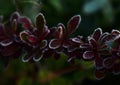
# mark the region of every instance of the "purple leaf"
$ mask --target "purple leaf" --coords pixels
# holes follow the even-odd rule
[[[20,36],[19,34],[21,40],[25,43],[28,43],[29,42],[28,39],[29,34],[25,31],[20,32]]]
[[[93,49],[97,49],[98,46],[96,41],[94,41],[96,40],[91,37],[88,37],[89,44],[90,44]]]
[[[7,46],[2,50],[1,54],[4,56],[10,56],[14,54],[16,52],[17,48],[15,47],[18,47],[14,44],[15,45],[12,44],[8,46]]]
[[[32,44],[36,44],[38,40],[38,38],[37,37],[33,35],[29,35],[27,38],[30,43]]]
[[[111,33],[111,34],[116,36],[120,34],[120,31],[118,30],[113,29]]]
[[[120,35],[119,35],[115,37],[114,42],[118,44],[119,46],[120,42]]]
[[[104,68],[103,63],[103,57],[102,59],[99,55],[95,55],[95,62],[94,60],[95,67],[98,71],[99,70]]]
[[[42,13],[39,13],[36,17],[36,25],[37,29],[41,35],[44,31],[44,27],[46,23],[44,16]]]
[[[43,40],[40,44],[40,49],[44,49],[47,45],[47,40]]]
[[[67,50],[69,51],[67,52],[72,52],[76,50],[78,48],[76,46],[70,45],[71,46],[68,46]]]
[[[12,23],[12,30],[13,34],[15,34],[17,30],[17,20],[15,18]]]
[[[65,39],[62,46],[65,48],[67,48],[75,42],[71,41],[71,39],[67,39],[66,41]]]
[[[94,58],[94,53],[91,51],[85,51],[83,54],[83,59],[88,60],[93,60]]]
[[[110,55],[110,52],[108,48],[102,48],[104,49],[99,49],[99,53],[103,56],[104,55],[105,56],[106,55]]]
[[[43,57],[46,58],[47,58],[51,57],[54,53],[55,52],[51,49],[44,49],[44,53]]]
[[[43,57],[43,55],[42,51],[38,51],[36,52],[32,55],[33,59],[35,62],[39,62]]]
[[[54,49],[56,49],[60,47],[61,45],[61,41],[56,39],[52,39],[49,44],[49,48]]]
[[[31,56],[33,52],[31,50],[30,52],[24,53],[24,55],[22,57],[22,61],[25,62],[29,62],[31,60],[32,56]]]
[[[72,38],[72,40],[73,42],[81,44],[83,43],[81,39],[82,39],[82,36],[78,36],[74,38]]]
[[[19,21],[22,25],[23,23],[23,28],[30,30],[32,28],[31,25],[31,20],[25,16],[23,16],[19,18]]]
[[[95,70],[95,75],[96,79],[100,80],[104,78],[105,76],[105,72],[103,71]]]
[[[112,67],[114,62],[111,57],[107,57],[109,58],[105,58],[103,61],[103,65],[107,68],[111,68]]]
[[[107,41],[111,40],[112,38],[112,36],[107,32],[106,32],[101,35],[99,40],[103,43],[102,44]]]
[[[55,35],[53,36],[57,39],[62,39],[64,37],[65,33],[65,28],[63,24],[61,23],[59,23],[57,28],[53,35]]]
[[[9,39],[6,39],[2,41],[1,40],[0,45],[5,47],[10,45],[14,42]]]
[[[87,43],[83,43],[85,44],[81,44],[80,47],[82,49],[90,49],[91,48],[89,44]]]
[[[50,31],[46,25],[45,28],[43,35],[40,37],[43,37],[43,39],[47,37],[50,32]]]
[[[20,16],[21,15],[17,12],[15,12],[11,15],[10,20],[11,23],[15,18],[17,21]]]
[[[67,61],[70,62],[76,58],[74,57],[69,57]]]
[[[110,41],[112,38],[113,37],[109,34],[105,36],[100,40],[103,42]]]
[[[77,29],[79,25],[81,20],[81,16],[79,15],[75,15],[77,16],[73,16],[68,22],[68,35],[72,34],[76,29],[76,27]]]
[[[99,28],[95,29],[95,30],[92,36],[93,36],[93,37],[97,42],[98,40],[102,34],[102,29],[100,28]]]

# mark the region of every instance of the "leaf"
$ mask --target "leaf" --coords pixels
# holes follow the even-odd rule
[[[57,28],[53,35],[55,35],[53,36],[57,39],[63,39],[63,38],[65,34],[65,26],[61,23],[59,23]]]
[[[42,13],[39,13],[36,17],[36,25],[37,29],[41,35],[44,31],[44,27],[46,23],[44,16]]]
[[[88,37],[89,44],[91,45],[92,49],[97,49],[98,46],[96,41],[94,41],[96,40],[91,37]]]
[[[33,59],[35,62],[39,62],[43,57],[43,52],[41,51],[42,52],[38,51],[36,52],[32,55]]]
[[[76,29],[76,27],[77,29],[79,25],[81,20],[81,16],[80,15],[76,15],[72,17],[68,22],[68,35],[72,34]]]
[[[24,62],[28,62],[32,59],[32,55],[33,51],[28,51],[30,52],[25,52],[22,56],[22,61]]]
[[[104,67],[108,68],[108,69],[112,67],[114,62],[114,59],[111,57],[107,57],[109,58],[105,58],[103,61],[103,63]]]
[[[57,39],[52,39],[49,44],[49,48],[54,49],[56,49],[60,47],[61,45],[61,41]]]
[[[40,44],[40,49],[44,49],[47,45],[48,41],[47,43],[47,40],[43,40]]]
[[[38,40],[38,38],[37,37],[33,35],[29,35],[28,38],[27,38],[30,43],[34,45],[37,44]]]
[[[3,50],[2,48],[2,53],[0,53],[4,56],[9,56],[13,55],[16,51],[17,50],[19,49],[15,47],[18,47],[14,44],[10,44],[12,45],[6,46]]]
[[[10,18],[10,22],[14,22],[13,21],[15,18],[17,21],[20,16],[20,15],[17,11],[15,12],[12,14],[11,14]]]
[[[88,60],[93,60],[94,56],[94,53],[91,51],[85,51],[83,54],[83,59]]]
[[[100,70],[104,68],[103,63],[103,58],[101,56],[97,55],[95,57],[94,65],[95,63],[95,68],[98,70]]]
[[[100,80],[104,78],[105,76],[105,75],[104,71],[95,70],[95,75],[96,79]]]
[[[115,36],[120,34],[120,31],[118,30],[113,29],[111,33],[112,35],[116,35]]]
[[[17,29],[17,22],[15,18],[12,23],[12,30],[13,34],[16,33]]]
[[[48,35],[49,35],[50,31],[47,26],[45,26],[44,31],[44,33],[39,37],[43,38],[41,40],[45,39]]]
[[[100,37],[102,34],[102,29],[100,28],[99,28],[95,29],[95,30],[92,36],[93,36],[93,38],[97,41]]]
[[[9,39],[6,39],[2,41],[1,40],[0,45],[5,47],[10,45],[14,42]]]
[[[25,31],[20,32],[20,36],[19,34],[21,40],[25,43],[28,43],[29,42],[28,39],[29,34]]]
[[[28,17],[24,16],[23,16],[19,18],[19,22],[22,24],[23,28],[28,29],[28,31],[31,27],[31,21]]]

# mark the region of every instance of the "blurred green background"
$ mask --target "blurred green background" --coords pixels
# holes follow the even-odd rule
[[[120,29],[120,16],[119,18],[120,12],[120,0],[0,0],[0,15],[4,15],[4,20],[2,21],[7,21],[12,13],[16,11],[20,12],[22,16],[23,15],[28,16],[34,23],[34,17],[40,12],[42,12],[46,18],[47,24],[49,28],[54,26],[58,26],[56,25],[61,22],[66,26],[67,26],[67,22],[71,17],[75,15],[80,14],[82,18],[82,22],[77,30],[73,35],[74,36],[78,35],[82,35],[86,37],[92,33],[94,29],[98,28],[98,27],[102,28],[104,32],[106,31],[110,32],[113,29]],[[40,62],[36,63],[24,63],[19,59],[11,61],[8,67],[4,69],[3,70],[1,66],[0,75],[0,85],[90,85],[88,84],[97,85],[108,85],[106,84],[113,85],[120,85],[120,76],[116,76],[110,75],[105,78],[105,79],[98,81],[96,80],[94,76],[94,72],[93,63],[89,62],[81,61],[76,60],[76,64],[74,65],[70,63],[67,62],[67,58],[68,57],[63,54],[61,54],[61,58],[58,60],[56,60],[52,57]]]

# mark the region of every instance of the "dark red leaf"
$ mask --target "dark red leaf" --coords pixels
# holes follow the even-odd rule
[[[113,37],[109,34],[105,36],[100,40],[103,42],[110,41],[112,38]]]
[[[95,30],[92,36],[93,36],[93,37],[97,42],[98,40],[102,34],[102,29],[100,28],[99,28],[95,29]]]
[[[42,34],[44,31],[44,27],[46,23],[44,16],[42,13],[39,13],[36,17],[36,27],[40,34]]]
[[[85,44],[81,44],[80,47],[82,49],[90,49],[91,48],[89,44],[87,43],[83,43]]]
[[[38,40],[38,38],[37,37],[33,35],[29,35],[27,39],[28,39],[28,41],[32,44],[36,44]]]
[[[45,49],[44,52],[43,58],[47,58],[51,57],[54,53],[55,52],[51,49]]]
[[[56,49],[60,47],[61,45],[61,41],[56,39],[52,39],[49,44],[49,48],[54,49]]]
[[[111,34],[116,36],[120,34],[120,31],[118,30],[113,29],[111,33]]]
[[[94,53],[91,51],[85,51],[83,54],[83,59],[88,60],[93,60],[94,58]]]
[[[110,55],[110,50],[107,48],[102,48],[104,49],[99,49],[99,53],[103,56],[104,55],[105,56],[106,55]]]
[[[12,45],[7,46],[3,49],[1,54],[4,56],[9,56],[13,55],[16,51],[17,50],[18,50],[17,46],[14,44],[10,44]]]
[[[29,34],[25,31],[21,31],[23,32],[20,32],[20,38],[24,43],[28,43],[29,42],[28,39]]]
[[[18,12],[14,12],[11,16],[10,18],[10,22],[12,22],[15,18],[17,21],[20,16]]]
[[[112,58],[113,57],[107,57],[109,58],[105,58],[103,61],[103,65],[106,67],[104,68],[111,68],[112,67],[114,62]]]
[[[73,16],[68,22],[68,35],[72,34],[76,29],[76,27],[77,29],[80,23],[81,19],[80,15],[75,15],[77,16]]]
[[[53,35],[56,39],[62,39],[64,37],[65,33],[65,26],[61,23],[59,23],[57,28]]]
[[[39,62],[43,57],[43,55],[42,51],[38,51],[36,52],[32,55],[33,59],[35,62]]]
[[[63,45],[61,45],[65,48],[67,48],[74,43],[71,39],[67,39],[63,41]]]
[[[94,49],[98,50],[97,49],[98,46],[96,41],[94,41],[96,40],[91,37],[88,37],[89,44],[91,45],[92,49],[96,50]]]
[[[103,71],[95,70],[95,75],[96,79],[100,80],[104,78],[105,76],[105,72]]]
[[[110,35],[108,34],[110,33],[106,32],[102,34],[99,39],[101,41],[104,37],[105,36]]]
[[[94,60],[95,67],[98,71],[99,70],[104,68],[103,63],[103,57],[102,59],[99,55],[95,55],[95,62]]]
[[[41,35],[42,39],[46,38],[50,32],[50,31],[47,26],[45,26],[43,35]]]
[[[81,39],[82,39],[82,36],[78,36],[74,38],[72,38],[72,40],[73,42],[81,44],[83,43]]]
[[[32,58],[32,53],[34,52],[31,51],[29,52],[25,52],[22,57],[22,61],[25,62],[29,62]]]
[[[31,20],[28,18],[24,16],[23,16],[19,18],[19,21],[22,25],[23,23],[23,28],[30,30],[31,28]]]
[[[119,45],[120,45],[120,35],[119,35],[115,37],[114,42]]]
[[[76,51],[75,50],[79,47],[72,45],[71,45],[67,47],[67,51],[70,52]]]
[[[40,44],[40,49],[44,49],[47,45],[47,40],[43,40]]]
[[[2,41],[1,40],[0,45],[5,47],[10,45],[14,42],[9,39],[6,39]]]
[[[15,18],[12,23],[12,30],[13,34],[15,34],[17,30],[17,20]]]

